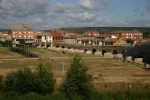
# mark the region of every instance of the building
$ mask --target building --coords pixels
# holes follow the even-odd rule
[[[20,44],[33,45],[35,41],[35,32],[36,34],[35,30],[34,30],[30,28],[28,23],[26,23],[26,20],[23,25],[23,28],[19,29],[12,29],[8,31],[8,35],[9,33],[11,35],[11,39],[15,47],[16,44]]]
[[[134,40],[139,39],[143,39],[143,33],[135,29],[133,30],[121,30],[113,31],[108,34],[111,34],[117,36],[119,37],[117,38],[120,38],[124,40],[130,39]]]
[[[50,32],[43,32],[45,31],[41,32],[38,34],[36,34],[36,45],[39,45],[40,47],[45,46],[45,48],[46,48],[52,45],[53,40],[52,36]]]
[[[67,33],[63,35],[64,39],[64,43],[74,45],[78,44],[77,43],[77,34],[73,33]]]
[[[6,42],[4,41],[8,40],[11,40],[11,36],[9,35],[7,31],[5,32],[0,32],[0,41]]]
[[[88,31],[84,33],[85,35],[94,36],[96,37],[100,35],[99,34],[97,31],[90,30],[92,31]]]
[[[64,37],[62,36],[66,33],[62,30],[58,29],[52,29],[54,30],[50,30],[50,32],[52,36],[52,42],[55,43],[63,43],[63,41]]]

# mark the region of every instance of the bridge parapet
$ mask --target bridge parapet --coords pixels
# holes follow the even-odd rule
[[[123,54],[125,50],[125,48],[129,47],[127,46],[122,46],[108,45],[74,45],[62,43],[54,43],[53,46],[58,47],[72,49],[84,50],[86,52],[87,51],[91,51],[95,53],[95,52],[99,51],[100,52],[105,52],[103,53],[109,52],[115,54],[122,53]]]

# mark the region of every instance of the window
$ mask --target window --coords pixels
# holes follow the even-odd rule
[[[29,35],[28,37],[30,37]]]
[[[30,32],[27,33],[30,34]]]
[[[26,37],[25,35],[24,37]]]
[[[21,32],[18,33],[21,34]]]
[[[21,37],[21,35],[18,36]]]
[[[33,37],[32,35],[31,37]]]
[[[14,35],[13,37],[15,37]]]
[[[12,33],[15,34],[15,32]]]
[[[25,31],[24,33],[26,33]]]

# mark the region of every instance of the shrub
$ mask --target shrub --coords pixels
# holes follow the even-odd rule
[[[84,65],[83,64],[81,61],[81,57],[77,55],[76,54],[73,58],[73,61],[70,68],[69,69],[67,73],[66,79],[64,81],[62,85],[62,89],[61,87],[62,93],[63,91],[66,95],[67,96],[71,99],[74,99],[71,97],[79,95],[85,97],[89,97],[89,88],[90,78],[87,74],[88,68]]]
[[[4,82],[4,91],[7,92],[17,93],[21,94],[25,94],[31,92],[40,93],[38,94],[43,94],[52,93],[54,89],[55,82],[55,78],[54,80],[53,75],[48,65],[46,65],[40,64],[35,71],[31,71],[31,69],[30,68],[26,68],[15,71],[17,72],[12,72],[8,73]]]
[[[30,68],[23,68],[25,69],[20,69],[15,72],[12,72],[8,73],[4,82],[4,91],[7,92],[12,92],[24,94],[25,93],[32,92],[35,87],[34,84],[34,75],[31,70]]]
[[[35,87],[34,92],[36,93],[43,94],[52,93],[54,89],[55,85],[55,79],[53,77],[53,73],[51,71],[50,64],[44,64],[46,65],[40,64],[38,68],[37,66],[37,68],[34,74],[35,74]]]
[[[0,93],[2,91],[3,85],[3,76],[0,76]]]

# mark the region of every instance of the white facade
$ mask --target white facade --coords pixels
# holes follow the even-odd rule
[[[111,38],[114,39],[118,38],[118,36],[112,35]]]
[[[52,36],[41,36],[41,42],[53,42],[53,40]]]

